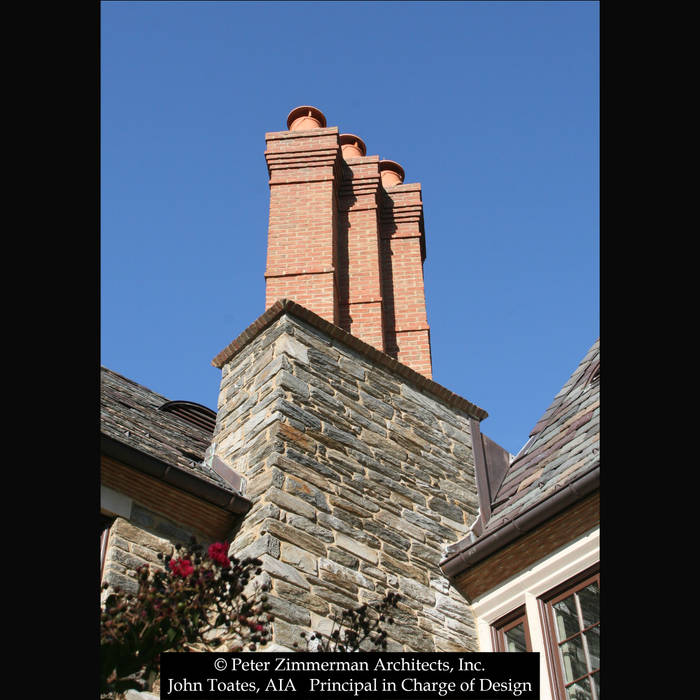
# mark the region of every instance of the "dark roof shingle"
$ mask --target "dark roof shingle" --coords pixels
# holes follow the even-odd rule
[[[496,530],[505,520],[511,520],[549,496],[556,490],[576,479],[599,465],[599,369],[600,365],[599,340],[596,340],[577,368],[562,388],[531,432],[528,441],[511,463],[493,499],[491,516],[483,534]]]
[[[107,368],[101,367],[101,434],[169,465],[186,471],[202,480],[236,494],[235,489],[211,469],[203,463],[205,452],[212,442],[212,433],[174,413],[159,410],[169,399],[140,385]]]

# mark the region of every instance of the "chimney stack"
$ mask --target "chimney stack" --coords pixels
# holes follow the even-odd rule
[[[270,178],[270,210],[266,278],[266,309],[280,298],[289,298],[426,376],[432,378],[429,328],[426,314],[423,275],[425,248],[420,184],[404,184],[404,169],[396,162],[368,155],[364,140],[353,134],[340,134],[337,127],[327,128],[324,114],[314,106],[300,106],[290,112],[287,121],[288,131],[266,133],[267,152],[265,152]]]

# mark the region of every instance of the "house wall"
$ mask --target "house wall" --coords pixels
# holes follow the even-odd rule
[[[158,552],[164,555],[173,553],[173,543],[166,537],[161,537],[131,523],[122,517],[117,517],[110,529],[103,571],[103,582],[109,584],[111,588],[119,588],[127,592],[135,594],[139,591],[136,572],[139,567],[147,565],[153,569],[163,569],[163,563],[157,558]],[[108,595],[110,591],[105,591],[103,595]]]
[[[273,586],[269,598],[275,618],[273,648],[292,648],[301,631],[330,629],[332,613],[380,599],[390,589],[404,596],[394,624],[388,626],[389,650],[438,651],[477,650],[477,635],[470,607],[437,568],[445,546],[463,537],[472,523],[478,509],[469,414],[426,392],[295,316],[284,313],[223,365],[214,453],[243,477],[243,495],[254,503],[230,546],[232,555],[261,557],[264,580]]]
[[[110,528],[104,560],[102,580],[112,588],[118,587],[127,592],[138,593],[137,568],[147,564],[152,570],[163,569],[163,562],[158,559],[158,554],[174,554],[174,544],[187,544],[193,535],[199,543],[209,545],[210,538],[198,531],[178,523],[140,504],[131,502],[129,515],[117,517]],[[109,503],[113,502],[113,498],[104,504],[103,511],[110,512]],[[103,598],[110,593],[109,589],[103,592]]]
[[[543,624],[540,616],[538,600],[549,591],[597,563],[600,558],[600,527],[595,527],[522,572],[483,594],[473,601],[472,609],[477,621],[480,651],[495,651],[491,634],[491,625],[512,611],[525,606],[529,631],[533,651],[540,652],[540,695],[542,700],[553,700],[552,690],[548,681],[549,673]]]

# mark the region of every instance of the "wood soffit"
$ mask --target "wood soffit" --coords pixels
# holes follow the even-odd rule
[[[226,537],[242,511],[232,511],[201,498],[201,495],[187,492],[139,469],[103,454],[101,458],[101,483],[124,494],[136,502],[169,520],[177,513],[177,520],[184,525],[191,527],[212,538]]]
[[[556,550],[599,525],[600,519],[599,509],[600,491],[596,491],[566,510],[552,517],[537,527],[462,572],[453,578],[455,587],[470,600],[474,599],[556,551]]]

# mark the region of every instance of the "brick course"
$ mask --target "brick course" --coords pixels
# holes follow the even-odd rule
[[[292,299],[378,349],[428,377],[432,377],[429,327],[427,322],[423,275],[425,252],[420,184],[382,185],[379,156],[361,156],[350,152],[343,158],[338,127],[311,128],[307,122],[302,129],[267,133],[265,154],[270,176],[270,207],[266,280],[266,309],[282,298]]]

